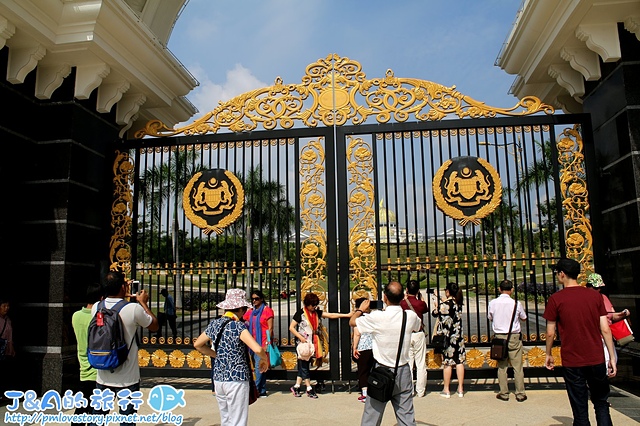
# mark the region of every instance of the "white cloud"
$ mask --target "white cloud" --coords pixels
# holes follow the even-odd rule
[[[189,100],[198,108],[199,112],[194,120],[214,109],[218,106],[219,101],[226,102],[234,97],[251,90],[266,86],[267,85],[254,76],[252,72],[240,64],[236,64],[234,67],[226,72],[226,79],[223,83],[218,83],[211,81],[206,72],[202,67],[198,65],[188,67],[194,75],[199,81],[200,85],[188,95]]]

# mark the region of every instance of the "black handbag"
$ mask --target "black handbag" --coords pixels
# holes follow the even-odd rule
[[[403,310],[403,320],[395,367],[393,370],[385,366],[379,365],[373,368],[369,375],[367,393],[368,396],[382,402],[387,402],[392,399],[395,383],[395,379],[398,367],[398,364],[404,339],[404,335],[406,328],[406,311]]]
[[[440,317],[439,315],[436,326],[434,329],[434,333],[431,340],[431,345],[434,349],[434,354],[442,354],[447,346],[447,337],[444,333],[442,329],[442,325],[440,321]]]
[[[443,334],[437,334],[433,336],[431,343],[434,349],[434,353],[443,353],[443,352],[447,345],[446,342],[446,336]]]
[[[513,301],[515,302],[514,309],[512,315],[508,334],[506,339],[498,338],[494,337],[491,341],[490,354],[490,358],[497,361],[502,361],[508,359],[508,351],[509,341],[517,308],[517,301]]]

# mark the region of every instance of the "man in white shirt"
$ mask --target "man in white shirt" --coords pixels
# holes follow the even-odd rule
[[[350,325],[357,328],[362,333],[371,333],[373,344],[373,356],[377,364],[386,366],[391,369],[395,368],[403,316],[403,310],[399,303],[403,300],[403,286],[398,282],[390,282],[384,289],[383,301],[388,306],[383,310],[376,310],[363,318],[362,313],[369,308],[370,300],[365,300],[350,319]],[[415,415],[413,403],[413,384],[411,370],[408,363],[412,332],[419,331],[421,324],[421,320],[413,311],[406,311],[407,319],[402,348],[400,355],[393,394],[391,401],[398,425],[415,425]],[[376,400],[368,395],[360,425],[373,425],[380,424],[387,403]]]
[[[526,320],[527,316],[519,301],[514,301],[511,297],[513,290],[513,283],[509,280],[503,280],[499,285],[501,295],[497,298],[490,301],[488,308],[488,319],[492,321],[492,329],[495,337],[499,338],[506,339],[509,332],[511,320],[515,307],[516,310],[508,346],[508,358],[497,362],[498,366],[499,393],[495,397],[505,402],[509,400],[509,393],[507,379],[507,370],[510,361],[514,370],[515,392],[517,402],[524,402],[527,398],[525,393],[523,363],[523,348],[520,321]]]
[[[108,388],[116,394],[123,389],[127,389],[133,392],[140,390],[140,371],[138,361],[138,347],[135,335],[138,327],[148,328],[152,333],[157,330],[159,325],[156,317],[147,305],[149,295],[145,290],[141,290],[134,295],[130,294],[131,281],[126,281],[122,273],[110,270],[105,277],[105,292],[107,296],[104,300],[107,308],[111,308],[124,298],[135,295],[137,303],[127,303],[119,312],[124,328],[124,336],[130,347],[126,361],[113,370],[97,370],[96,389],[103,390]],[[136,413],[133,404],[129,404],[125,407],[119,407],[119,413],[125,415]],[[92,310],[92,317],[96,314],[98,308],[102,303],[93,303]],[[93,414],[107,414],[109,411],[93,410]],[[121,423],[121,425],[127,425],[135,423]]]

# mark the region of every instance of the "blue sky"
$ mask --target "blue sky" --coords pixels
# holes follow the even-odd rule
[[[521,0],[436,0],[353,1],[345,0],[190,0],[175,25],[168,47],[199,81],[200,85],[186,97],[200,110],[189,122],[214,108],[220,100],[225,101],[249,90],[271,85],[279,75],[285,83],[300,83],[307,65],[332,53],[360,62],[367,79],[382,77],[388,68],[398,77],[417,78],[455,87],[464,94],[495,107],[512,107],[518,100],[507,92],[515,77],[493,65],[512,27]]]

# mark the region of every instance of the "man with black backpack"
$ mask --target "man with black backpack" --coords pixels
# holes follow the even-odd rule
[[[91,351],[92,347],[92,329],[100,325],[104,326],[108,324],[107,317],[111,316],[111,309],[119,310],[118,314],[121,320],[121,325],[123,329],[122,338],[126,343],[126,358],[122,363],[116,361],[117,366],[103,369],[99,367],[96,382],[96,388],[100,390],[109,389],[116,394],[123,389],[127,389],[132,392],[140,391],[140,372],[138,362],[138,345],[136,336],[137,328],[142,327],[154,332],[158,329],[158,320],[148,306],[149,295],[145,290],[141,290],[135,294],[137,303],[126,302],[125,298],[130,296],[130,282],[126,281],[122,273],[115,271],[109,271],[106,276],[104,282],[106,298],[102,301],[91,306],[93,318],[89,328],[89,339],[88,348],[90,361],[93,366]],[[123,415],[133,414],[137,411],[131,403],[125,407],[119,406],[119,413]],[[94,410],[94,414],[108,414],[108,410]],[[121,425],[129,425],[135,423],[121,423]],[[119,355],[123,355],[121,350]]]

